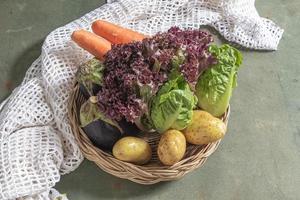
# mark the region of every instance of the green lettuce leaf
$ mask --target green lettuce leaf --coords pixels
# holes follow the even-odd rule
[[[196,95],[198,98],[198,105],[203,109],[215,116],[218,117],[224,114],[229,104],[233,89],[237,86],[237,72],[242,62],[242,56],[240,52],[236,49],[228,45],[222,45],[220,48],[215,45],[210,45],[209,50],[217,59],[217,64],[208,69],[200,76],[196,85]]]
[[[174,79],[170,80],[163,85],[160,89],[157,94],[153,99],[151,105],[150,116],[152,123],[154,127],[158,132],[162,133],[169,129],[174,129],[181,130],[185,128],[191,120],[193,112],[192,112],[197,102],[197,98],[190,89],[189,85],[185,80],[182,75]]]

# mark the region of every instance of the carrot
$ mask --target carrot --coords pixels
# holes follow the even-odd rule
[[[86,50],[97,58],[101,60],[103,60],[104,55],[111,49],[111,43],[105,39],[93,33],[89,32],[85,30],[76,30],[78,31],[74,31],[71,37],[73,41],[74,41],[81,47]]]
[[[114,44],[122,44],[129,43],[135,41],[139,41],[143,40],[146,36],[142,34],[126,28],[121,27],[115,24],[106,21],[100,20],[96,20],[98,21],[93,22],[92,27],[93,32],[109,41]]]

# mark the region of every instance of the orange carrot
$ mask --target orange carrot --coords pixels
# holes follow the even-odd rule
[[[109,41],[114,44],[122,44],[129,43],[135,41],[139,41],[143,40],[146,36],[142,34],[126,28],[124,28],[106,21],[100,20],[96,20],[98,21],[93,22],[92,27],[93,32]]]
[[[93,33],[89,32],[85,30],[76,30],[78,31],[74,31],[71,37],[73,41],[74,41],[81,47],[86,50],[97,58],[101,60],[103,60],[104,55],[111,49],[111,43],[105,39]]]

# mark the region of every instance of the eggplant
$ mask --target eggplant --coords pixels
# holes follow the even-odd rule
[[[83,130],[95,146],[99,147],[103,150],[111,150],[115,142],[122,137],[123,133],[122,129],[120,127],[116,122],[112,120],[107,118],[101,111],[97,103],[97,96],[92,96],[81,106],[80,111],[80,123]]]
[[[109,124],[108,123],[101,120],[96,120],[83,127],[82,128],[88,137],[95,146],[103,150],[111,151],[114,145],[122,136],[122,134],[120,130],[116,127]]]
[[[136,136],[139,132],[140,134],[140,129],[133,123],[128,122],[124,119],[123,119],[117,123],[116,126],[110,124],[102,120],[96,120],[83,127],[82,128],[93,144],[99,148],[103,150],[106,150],[111,151],[113,146],[121,137],[126,136]]]
[[[95,58],[93,58],[79,67],[79,69],[76,75],[77,82],[79,83],[79,90],[80,94],[84,96],[88,100],[80,107],[80,121],[82,129],[86,134],[94,145],[104,150],[111,150],[115,142],[122,137],[124,131],[122,129],[117,122],[107,118],[100,110],[99,106],[97,104],[97,94],[101,88],[104,68],[104,64],[100,61]],[[134,129],[130,126],[127,125],[122,127],[127,131],[135,133]]]

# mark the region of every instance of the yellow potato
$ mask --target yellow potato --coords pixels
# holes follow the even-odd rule
[[[152,154],[150,145],[145,141],[139,138],[133,137],[128,136],[120,139],[115,144],[112,151],[113,151],[114,158],[115,157],[120,160],[137,164],[144,164],[148,162],[151,158]]]
[[[159,142],[157,153],[160,161],[165,165],[172,165],[176,163],[182,159],[185,153],[186,149],[186,140],[184,136],[180,131],[176,130],[169,130],[163,134]]]
[[[206,144],[216,141],[220,139],[225,135],[226,131],[226,126],[223,121],[213,116],[209,113],[205,111],[198,110],[194,110],[196,111],[193,111],[193,115],[191,123],[183,131],[184,134],[188,143],[199,145]]]

